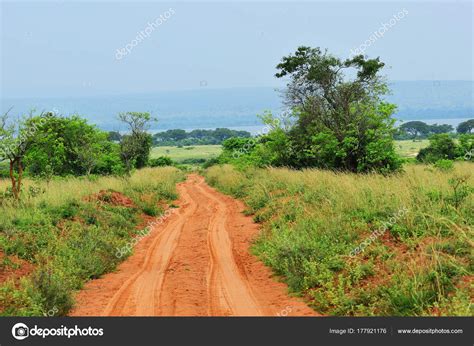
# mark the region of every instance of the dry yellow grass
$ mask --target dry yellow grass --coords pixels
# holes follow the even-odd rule
[[[44,201],[53,206],[57,206],[62,205],[69,200],[83,197],[102,190],[110,189],[121,192],[128,187],[149,187],[160,186],[161,189],[169,189],[169,191],[174,191],[174,184],[176,175],[180,175],[179,170],[173,167],[164,167],[160,168],[147,168],[135,171],[130,178],[126,178],[107,176],[90,179],[83,177],[56,178],[48,183],[43,180],[24,179],[22,201],[28,202],[30,206],[34,206]],[[11,185],[9,179],[2,179],[0,182],[0,191],[2,192]],[[32,198],[28,192],[32,188],[46,191]]]
[[[474,202],[474,163],[456,162],[452,171],[443,171],[428,165],[406,165],[402,173],[391,175],[338,173],[311,169],[298,171],[280,168],[238,170],[230,166],[213,166],[206,171],[207,180],[222,191],[244,199],[256,220],[262,221],[264,230],[253,249],[278,274],[284,276],[292,290],[310,297],[315,310],[326,314],[347,315],[472,315],[472,291],[466,283],[472,282]],[[356,251],[370,237],[374,237],[360,252]]]
[[[14,282],[13,278],[0,282],[0,315],[14,315],[37,316],[54,308],[58,315],[65,315],[73,305],[73,292],[81,288],[84,283],[114,269],[118,263],[125,258],[121,249],[128,248],[131,240],[137,233],[137,226],[143,223],[143,214],[156,218],[162,211],[163,203],[168,203],[176,197],[176,183],[184,178],[182,171],[172,167],[138,169],[130,178],[108,177],[81,177],[55,178],[49,184],[44,181],[25,179],[20,201],[15,201],[7,194],[2,194],[9,185],[9,180],[0,181],[0,253],[10,260],[12,255],[34,264],[34,271],[23,278],[20,284]],[[84,198],[97,193],[102,190],[111,190],[120,192],[133,201],[134,206],[118,204],[107,198],[109,194],[102,194],[100,198]],[[4,260],[1,264],[9,263]]]

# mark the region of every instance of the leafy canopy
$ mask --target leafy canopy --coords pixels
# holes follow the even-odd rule
[[[396,171],[401,165],[393,146],[394,121],[391,117],[396,107],[381,100],[381,96],[388,92],[387,84],[378,74],[385,64],[378,59],[367,59],[361,55],[345,60],[340,59],[319,48],[299,47],[294,54],[284,57],[277,68],[276,78],[288,78],[287,88],[284,94],[286,104],[291,110],[291,114],[294,120],[289,127],[273,129],[257,147],[263,156],[270,158],[272,165],[285,165],[298,168],[316,167],[357,172],[367,172],[371,171],[386,172]],[[267,123],[275,122],[266,116]]]

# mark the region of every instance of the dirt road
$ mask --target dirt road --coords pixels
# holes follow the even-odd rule
[[[249,252],[249,246],[258,232],[258,225],[241,213],[244,207],[242,203],[218,192],[207,185],[202,177],[191,174],[186,181],[178,185],[179,199],[177,209],[136,245],[133,255],[121,264],[115,272],[88,283],[76,297],[77,307],[72,311],[71,316],[287,316],[315,315],[314,311],[299,300],[288,296],[286,286],[272,278],[271,271]]]

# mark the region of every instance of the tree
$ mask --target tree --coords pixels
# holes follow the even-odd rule
[[[381,101],[381,96],[388,92],[386,84],[378,74],[384,65],[379,59],[366,59],[361,55],[343,61],[317,48],[299,47],[294,54],[283,58],[281,63],[277,65],[276,78],[290,77],[285,94],[285,104],[293,109],[294,124],[288,132],[289,140],[289,150],[292,154],[286,164],[296,167],[318,167],[359,172],[377,171],[386,172],[397,170],[400,166],[400,162],[395,152],[393,144],[394,121],[391,117],[396,107]],[[354,71],[355,78],[349,79],[343,71]]]
[[[187,138],[187,135],[185,130],[181,129],[174,129],[166,131],[166,137],[168,140],[175,141],[179,141]]]
[[[421,121],[410,121],[405,123],[400,126],[400,130],[405,132],[409,135],[412,136],[413,141],[414,140],[418,137],[425,137],[429,134],[430,130],[430,126],[425,123]]]
[[[432,124],[434,125],[429,125],[429,132],[433,134],[449,133],[453,131],[454,129],[452,125],[447,124],[443,124],[437,125],[439,124]]]
[[[33,117],[32,111],[29,116],[18,120],[15,126],[15,122],[11,122],[8,115],[9,111],[0,117],[0,162],[7,159],[9,162],[9,174],[11,182],[12,193],[15,199],[19,199],[20,195],[24,170],[23,159],[32,142],[32,138],[33,138],[37,129],[38,123]]]
[[[153,140],[155,145],[197,145],[220,144],[225,140],[232,137],[251,137],[250,133],[246,131],[238,131],[225,128],[218,128],[214,130],[195,129],[189,132],[181,129],[174,129],[153,134]]]
[[[102,150],[103,148],[103,142],[107,140],[107,134],[103,132],[99,132],[93,131],[94,132],[87,133],[78,141],[80,146],[74,149],[78,158],[79,162],[81,162],[87,176],[89,176],[94,168],[98,165],[100,159],[103,154]]]
[[[122,161],[125,167],[125,171],[129,174],[135,166],[136,159],[139,148],[137,148],[137,142],[133,139],[131,135],[122,136],[120,143],[120,153]]]
[[[457,127],[457,132],[461,134],[467,134],[471,133],[474,128],[474,119],[471,119],[464,122],[461,122]]]
[[[147,165],[148,162],[152,144],[152,136],[146,132],[149,128],[151,122],[154,120],[149,113],[131,112],[119,113],[119,119],[128,125],[130,133],[122,137],[120,144],[122,161],[124,162],[127,173],[130,174],[132,168],[141,168]]]
[[[122,136],[121,135],[119,132],[115,131],[109,131],[108,134],[108,140],[111,141],[118,142],[120,141]]]
[[[119,172],[121,163],[117,144],[108,140],[108,134],[100,130],[95,126],[88,124],[86,120],[76,115],[69,117],[60,116],[53,113],[44,113],[40,126],[38,126],[29,148],[25,156],[25,162],[28,167],[28,171],[32,176],[69,175],[79,175],[95,173],[102,174],[107,174]]]
[[[433,163],[439,160],[447,159],[452,160],[456,158],[457,148],[455,143],[453,139],[447,134],[437,134],[432,136],[431,136],[429,140],[430,142],[429,146],[420,150],[417,156],[417,160],[423,162],[429,163]]]
[[[145,132],[149,129],[150,123],[156,119],[151,117],[150,113],[146,112],[127,112],[123,113],[119,113],[118,119],[127,124],[132,135],[137,133],[139,134]]]

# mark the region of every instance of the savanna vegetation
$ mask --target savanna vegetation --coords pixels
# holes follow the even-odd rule
[[[247,138],[252,136],[248,131],[241,131],[224,128],[216,128],[215,130],[197,129],[187,132],[181,129],[173,129],[162,132],[159,132],[153,135],[153,144],[156,146],[175,146],[206,145],[216,145],[220,144],[225,140],[234,137],[242,137]]]
[[[417,156],[417,160],[427,163],[433,163],[442,160],[463,160],[470,161],[474,155],[474,134],[463,134],[459,135],[458,140],[454,141],[448,134],[439,134],[429,137],[429,146],[420,150]]]
[[[408,165],[403,173],[387,176],[376,174],[358,174],[309,169],[297,171],[284,168],[255,168],[237,169],[229,165],[211,167],[206,172],[207,181],[221,191],[244,200],[255,220],[263,224],[263,230],[253,247],[253,252],[290,286],[291,291],[303,296],[316,311],[330,315],[372,316],[473,315],[472,298],[474,259],[472,250],[473,242],[474,204],[472,163],[462,162],[450,168],[421,165]]]
[[[183,178],[183,173],[175,167],[147,168],[134,172],[129,178],[115,177],[99,177],[91,179],[86,177],[53,178],[50,182],[27,179],[24,183],[22,201],[12,203],[11,199],[0,197],[0,249],[4,256],[2,265],[13,265],[30,266],[31,270],[19,280],[11,279],[0,284],[0,315],[41,315],[45,314],[64,315],[70,310],[74,303],[73,296],[74,291],[80,289],[85,282],[112,270],[127,256],[118,255],[117,251],[131,242],[134,236],[147,227],[147,221],[162,214],[166,205],[176,197],[175,184]],[[0,187],[3,191],[9,185],[9,181],[0,181]]]
[[[193,145],[189,146],[185,146],[181,147],[173,146],[165,146],[153,147],[151,151],[150,156],[151,160],[167,157],[173,162],[180,164],[202,164],[210,160],[216,159],[220,155],[222,151],[221,145]]]
[[[409,121],[402,124],[398,127],[396,132],[394,136],[395,139],[403,140],[410,139],[414,140],[421,139],[425,139],[433,135],[437,134],[450,133],[454,130],[453,126],[446,124],[436,124],[430,125],[425,123],[421,121]]]
[[[262,223],[263,229],[252,250],[285,281],[293,292],[303,296],[320,313],[332,315],[473,315],[472,306],[474,193],[473,180],[474,135],[470,121],[460,124],[455,135],[450,125],[429,125],[419,122],[408,122],[396,129],[393,115],[397,106],[382,101],[389,90],[381,72],[384,66],[382,61],[359,56],[343,60],[319,48],[301,47],[277,64],[276,78],[285,78],[288,82],[284,98],[287,111],[282,118],[267,112],[260,116],[268,131],[254,138],[247,132],[224,129],[191,131],[171,130],[153,135],[148,132],[154,120],[149,113],[129,112],[119,114],[119,118],[127,127],[127,133],[105,132],[76,115],[67,117],[49,113],[31,114],[17,120],[7,114],[0,118],[0,287],[0,315],[67,314],[73,305],[73,293],[87,281],[112,270],[125,257],[117,254],[117,250],[128,246],[149,218],[159,216],[176,195],[175,184],[184,178],[183,165],[202,165],[208,182],[223,192],[244,200],[255,220]],[[21,275],[3,275],[19,271]]]
[[[473,142],[474,136],[462,126],[455,140],[450,126],[409,122],[395,129],[392,115],[396,107],[381,100],[389,90],[379,73],[384,65],[380,60],[358,56],[343,61],[317,48],[301,47],[293,54],[283,58],[277,69],[277,77],[290,77],[285,96],[289,116],[278,118],[267,112],[261,117],[269,131],[256,138],[232,138],[224,141],[218,165],[207,168],[205,174],[208,182],[223,192],[244,200],[255,220],[263,224],[263,229],[252,250],[285,281],[293,292],[303,296],[320,314],[370,316],[473,315],[472,298],[474,259],[472,250],[474,213]],[[394,142],[396,135],[411,141]],[[352,80],[341,72],[346,70],[352,71]]]
[[[84,283],[114,269],[116,265],[131,253],[121,249],[129,249],[137,235],[142,235],[149,221],[161,215],[170,202],[176,198],[175,184],[184,178],[184,173],[175,167],[150,168],[146,166],[168,166],[171,162],[158,162],[150,160],[152,139],[147,130],[152,119],[149,113],[126,112],[118,116],[128,126],[129,132],[120,136],[119,141],[78,116],[65,117],[50,113],[32,114],[16,120],[6,114],[0,118],[0,169],[4,178],[0,182],[0,315],[23,315],[27,316],[48,315],[65,315],[74,305],[74,291],[80,289]]]
[[[350,59],[342,60],[318,48],[299,47],[295,53],[283,58],[281,63],[277,65],[276,77],[289,79],[284,101],[289,110],[289,116],[282,120],[269,113],[263,114],[262,119],[269,128],[269,132],[257,140],[253,139],[227,140],[232,142],[224,142],[223,161],[246,160],[261,166],[285,166],[299,169],[309,167],[364,173],[369,172],[390,173],[400,169],[402,163],[395,151],[393,136],[395,132],[393,114],[397,106],[383,102],[382,96],[389,92],[386,83],[380,75],[380,71],[385,64],[378,59],[368,59],[362,56],[357,56]]]

